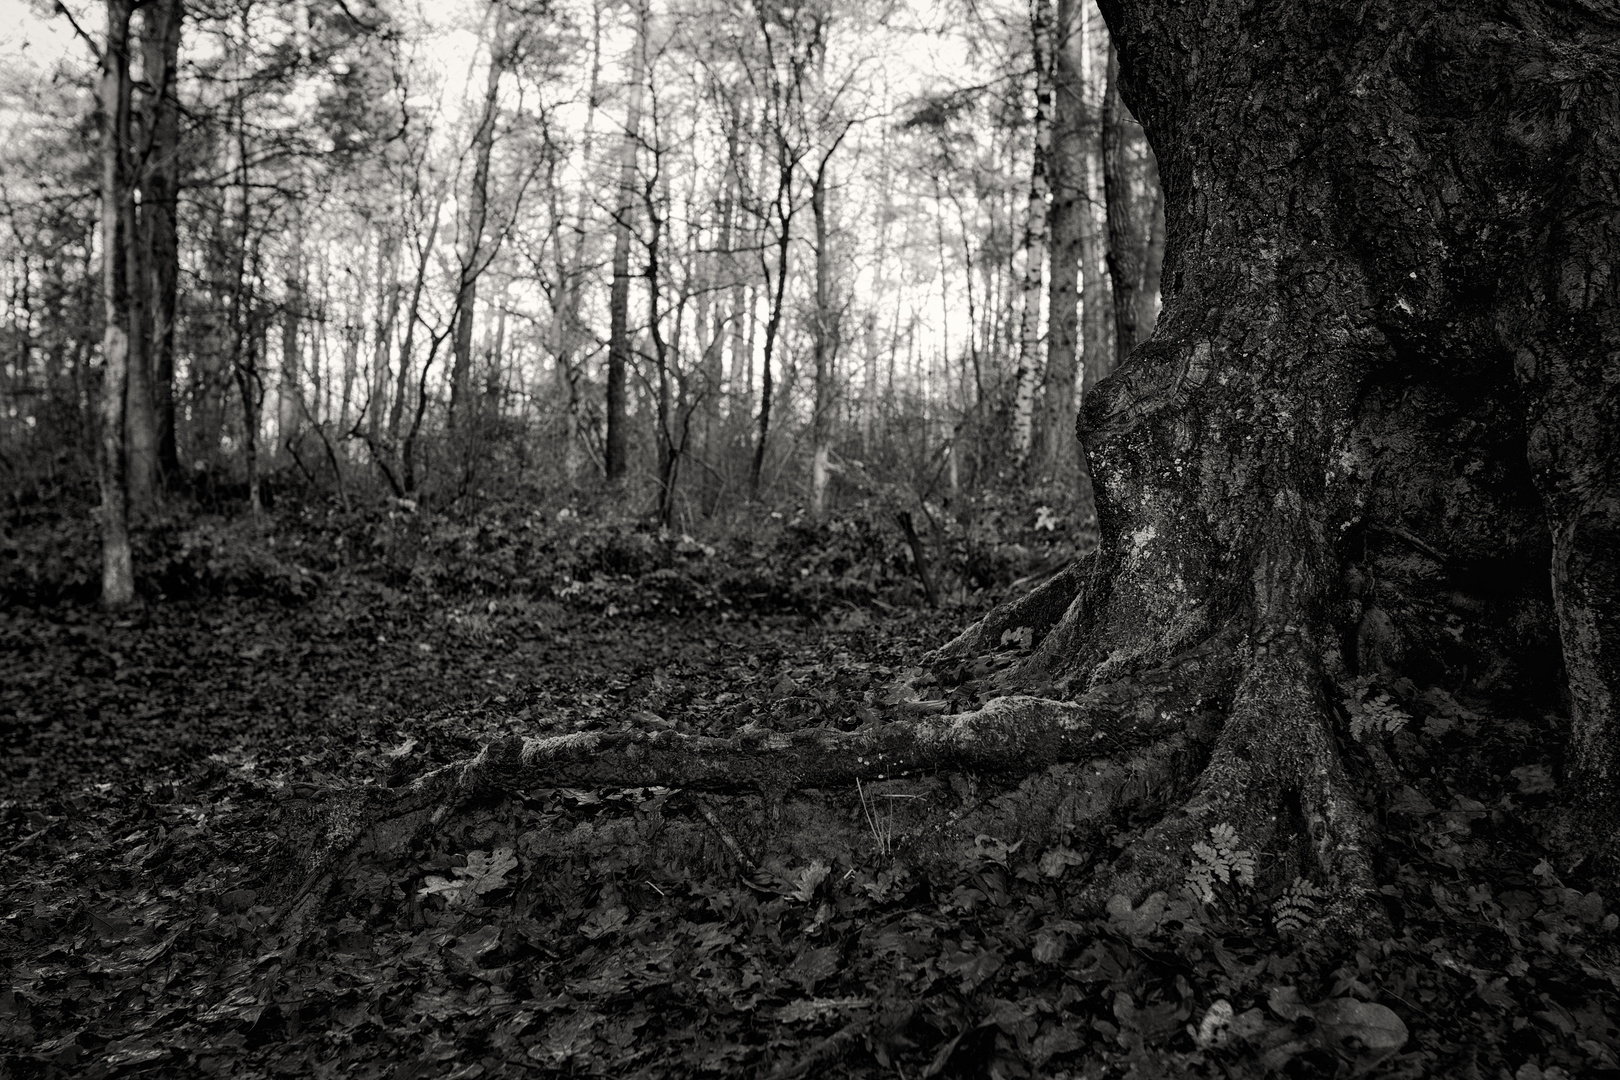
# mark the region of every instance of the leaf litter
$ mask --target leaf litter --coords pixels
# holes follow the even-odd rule
[[[884,844],[866,791],[830,805],[870,842],[803,851],[762,841],[773,808],[756,798],[697,803],[684,792],[548,789],[472,809],[407,858],[357,858],[317,927],[295,940],[277,931],[268,858],[301,806],[335,783],[395,783],[470,752],[495,732],[581,730],[626,723],[726,734],[741,726],[862,725],[913,710],[962,707],[913,665],[950,618],[870,607],[813,618],[710,610],[608,615],[605,607],[512,597],[472,600],[337,575],[299,603],[248,595],[156,603],[117,619],[66,604],[0,611],[0,695],[8,714],[0,821],[0,1048],[8,1075],[31,1076],[982,1076],[1512,1076],[1524,1080],[1620,1075],[1618,915],[1580,866],[1557,865],[1543,833],[1558,773],[1541,751],[1557,732],[1536,717],[1492,718],[1442,691],[1368,690],[1357,736],[1396,739],[1422,779],[1388,801],[1382,897],[1394,928],[1385,940],[1338,941],[1312,931],[1321,882],[1268,879],[1235,835],[1217,830],[1189,856],[1188,887],[1084,919],[1068,909],[1071,884],[1115,837],[974,837],[953,847],[916,842],[917,821],[898,816]],[[758,865],[745,874],[714,822]]]

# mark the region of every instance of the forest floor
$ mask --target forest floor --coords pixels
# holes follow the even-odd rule
[[[292,934],[276,921],[278,847],[310,802],[343,785],[395,784],[476,751],[491,735],[645,725],[727,735],[741,727],[861,726],[916,708],[947,712],[964,704],[911,666],[983,608],[984,596],[931,612],[909,601],[899,541],[867,522],[838,525],[750,555],[614,524],[517,541],[514,525],[412,527],[392,518],[246,547],[226,526],[182,529],[137,608],[112,616],[75,597],[72,573],[38,571],[58,524],[11,531],[0,641],[0,1072],[16,1077],[949,1076],[1452,1076],[1555,1080],[1620,1074],[1620,918],[1575,866],[1554,865],[1540,831],[1557,798],[1546,718],[1485,715],[1442,692],[1405,699],[1394,751],[1427,779],[1382,807],[1384,895],[1394,928],[1386,940],[1341,941],[1314,931],[1309,886],[1253,887],[1214,836],[1202,885],[1096,917],[1068,910],[1073,881],[1101,856],[1056,832],[929,841],[905,791],[864,789],[786,805],[665,790],[537,790],[463,811],[405,860],[356,855],[314,927]],[[1009,798],[1011,785],[951,776],[937,781],[959,806]]]

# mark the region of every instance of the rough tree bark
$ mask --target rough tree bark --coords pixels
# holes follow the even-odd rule
[[[1120,57],[1119,87],[1157,149],[1169,225],[1165,302],[1156,335],[1086,402],[1081,427],[1097,483],[1103,554],[1036,660],[1096,686],[1222,633],[1237,632],[1225,724],[1184,815],[1168,819],[1133,848],[1145,882],[1156,862],[1219,819],[1263,844],[1292,813],[1303,816],[1323,868],[1350,889],[1367,886],[1365,815],[1346,789],[1329,688],[1354,672],[1534,689],[1537,665],[1514,648],[1549,631],[1534,619],[1551,577],[1574,708],[1571,762],[1593,836],[1611,834],[1619,499],[1614,452],[1620,396],[1620,281],[1614,274],[1620,131],[1614,18],[1543,3],[1390,2],[1274,5],[1260,31],[1234,3],[1192,13],[1173,4],[1104,0]],[[1432,614],[1449,606],[1469,611],[1467,642],[1448,642]],[[1415,537],[1445,562],[1413,568],[1400,536]]]
[[[1620,339],[1620,20],[1588,8],[1519,0],[1485,8],[1469,0],[1296,0],[1272,4],[1259,23],[1236,1],[1189,7],[1166,0],[1104,0],[1119,52],[1121,89],[1158,153],[1169,223],[1165,302],[1156,333],[1084,403],[1080,431],[1095,478],[1102,541],[1097,553],[988,617],[939,652],[946,663],[998,648],[1004,630],[1028,628],[1038,645],[1001,683],[1041,687],[1044,697],[1004,696],[971,713],[889,723],[863,732],[743,733],[729,743],[633,731],[497,741],[478,756],[391,793],[357,793],[329,818],[306,881],[361,836],[407,838],[469,796],[546,784],[663,784],[713,789],[824,786],[924,767],[1019,775],[1060,760],[1085,760],[1089,804],[1098,816],[1152,821],[1073,897],[1081,910],[1181,881],[1192,845],[1220,823],[1235,828],[1240,844],[1324,882],[1341,926],[1376,920],[1372,812],[1359,791],[1388,792],[1391,782],[1345,734],[1335,703],[1354,678],[1380,678],[1396,694],[1439,684],[1466,694],[1570,702],[1571,842],[1613,871],[1620,536]]]

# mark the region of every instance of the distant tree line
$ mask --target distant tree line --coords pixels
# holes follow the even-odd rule
[[[257,514],[270,477],[341,499],[380,493],[447,504],[495,490],[567,490],[608,480],[670,523],[723,513],[745,499],[800,500],[816,516],[840,499],[897,483],[935,499],[988,483],[1082,484],[1072,427],[1078,397],[1153,327],[1165,228],[1153,155],[1118,95],[1108,35],[1092,5],[1072,0],[941,8],[810,0],[801,3],[485,0],[424,17],[362,0],[110,0],[61,8],[82,48],[48,67],[16,65],[0,86],[15,135],[4,149],[0,447],[14,506],[73,493],[101,505],[107,598],[130,595],[127,526],[199,484],[235,493]]]

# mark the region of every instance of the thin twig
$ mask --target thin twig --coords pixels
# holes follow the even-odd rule
[[[767,1080],[797,1080],[813,1071],[820,1072],[839,1060],[848,1052],[854,1042],[864,1035],[871,1023],[870,1015],[863,1015],[852,1020],[838,1031],[811,1047],[802,1058],[791,1064],[781,1067],[769,1074]]]
[[[66,5],[59,0],[55,5],[55,13],[65,17],[74,31],[86,44],[90,49],[98,65],[104,62],[104,53],[93,36],[83,29]]]
[[[702,816],[716,832],[723,843],[736,859],[752,874],[760,874],[760,868],[751,857],[747,854],[714,812],[702,796],[693,794],[693,801]]]
[[[34,841],[47,834],[55,823],[52,823],[38,829],[7,849],[5,853],[8,858],[15,855]]]
[[[1382,525],[1375,525],[1370,527],[1371,531],[1381,532],[1400,540],[1419,552],[1428,556],[1444,566],[1452,560],[1445,554],[1412,533],[1402,528]]]

